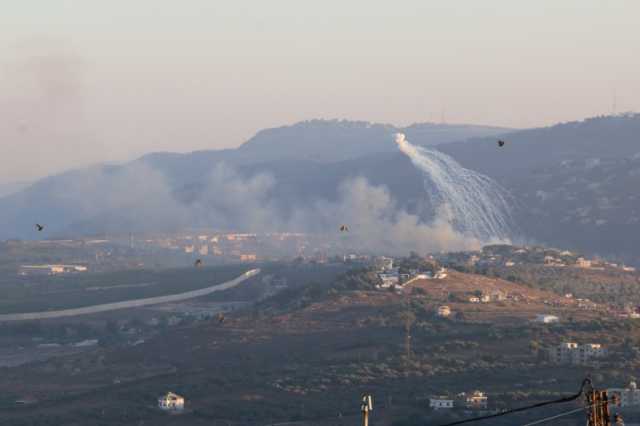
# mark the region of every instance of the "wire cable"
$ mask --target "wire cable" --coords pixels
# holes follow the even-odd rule
[[[562,413],[549,417],[538,420],[528,423],[522,426],[531,426],[541,424],[547,422],[579,412],[584,410],[590,406],[585,406],[587,407],[581,407],[577,409]]]
[[[553,416],[544,418],[524,425],[522,426],[531,426],[543,423],[576,413],[585,410],[589,408],[595,408],[604,405],[608,403],[608,401],[604,401],[598,404],[586,405],[577,409],[558,414]]]
[[[591,385],[591,380],[587,378],[582,383],[579,392],[573,395],[554,400],[537,403],[532,405],[526,406],[504,411],[494,414],[467,419],[441,425],[439,426],[453,426],[476,422],[499,417],[511,414],[525,411],[546,406],[570,402],[576,400],[582,396],[584,392],[584,389],[587,384]]]

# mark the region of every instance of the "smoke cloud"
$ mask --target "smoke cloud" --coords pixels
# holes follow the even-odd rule
[[[334,201],[316,199],[308,204],[291,207],[288,215],[283,215],[283,209],[271,196],[278,183],[273,176],[264,173],[245,177],[231,167],[221,163],[213,167],[204,187],[198,191],[198,196],[189,203],[179,202],[163,175],[144,163],[138,162],[114,172],[104,168],[91,170],[80,179],[70,175],[56,192],[62,197],[57,201],[63,205],[73,205],[77,219],[90,218],[94,225],[112,231],[150,231],[183,229],[189,227],[196,227],[253,232],[291,231],[321,234],[333,238],[343,249],[391,253],[406,253],[411,250],[422,252],[450,250],[477,249],[482,242],[456,232],[448,221],[445,209],[439,212],[433,221],[426,223],[417,215],[409,213],[399,206],[386,187],[372,185],[363,177],[344,180],[337,190],[338,198]],[[343,223],[349,226],[349,232],[341,235],[337,229]]]
[[[180,201],[177,196],[180,189],[173,188],[162,173],[143,162],[134,162],[125,167],[98,167],[69,173],[51,181],[53,185],[41,189],[56,200],[53,204],[65,210],[64,224],[51,223],[50,229],[70,233],[168,231],[195,227],[263,233],[275,231],[307,232],[326,236],[343,249],[393,254],[414,250],[420,252],[471,249],[479,248],[482,242],[456,232],[446,219],[445,211],[440,212],[433,221],[427,223],[417,215],[409,213],[397,204],[386,187],[372,185],[364,178],[360,177],[344,180],[337,189],[337,198],[332,201],[318,197],[305,205],[283,206],[273,196],[279,182],[269,174],[242,175],[232,167],[223,163],[215,164],[195,198],[188,202]],[[348,224],[349,233],[337,232],[341,224]]]
[[[321,223],[323,229],[317,231],[334,232],[340,224],[335,221],[348,224],[350,231],[344,242],[345,246],[361,251],[373,251],[393,254],[406,253],[411,250],[423,252],[470,249],[480,248],[481,244],[477,239],[466,237],[456,232],[442,215],[438,214],[432,222],[426,223],[417,215],[409,213],[397,205],[386,187],[382,186],[373,186],[365,179],[361,177],[344,181],[339,188],[339,198],[336,204],[321,200],[316,202],[312,210],[298,210],[299,222],[312,229],[314,224]]]

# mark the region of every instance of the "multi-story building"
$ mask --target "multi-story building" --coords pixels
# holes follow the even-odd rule
[[[606,356],[606,349],[600,344],[588,344],[580,345],[574,342],[565,342],[555,347],[554,347],[549,350],[549,357],[551,361],[560,364],[583,365],[588,364],[599,358]]]

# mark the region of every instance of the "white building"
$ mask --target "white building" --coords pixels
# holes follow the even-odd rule
[[[387,274],[379,274],[379,278],[382,280],[382,284],[379,286],[382,288],[387,288],[398,285],[399,283],[399,276],[395,275]]]
[[[559,318],[558,317],[554,315],[542,314],[538,314],[535,319],[534,321],[540,323],[555,323],[559,322]]]
[[[377,269],[381,271],[391,271],[393,268],[393,260],[394,259],[382,256],[381,257],[377,257],[374,262]]]
[[[577,267],[586,268],[591,268],[592,266],[592,261],[590,260],[588,260],[582,257],[579,257],[576,261],[576,265]]]
[[[609,396],[617,395],[619,399],[621,407],[640,406],[640,391],[637,387],[636,382],[631,382],[627,388],[613,388],[607,389]]]
[[[485,393],[477,390],[471,394],[466,397],[466,405],[468,408],[481,409],[486,409],[488,404],[488,398]]]
[[[449,306],[443,305],[445,306],[440,306],[437,311],[437,316],[443,317],[447,317],[450,316],[451,312],[451,310]]]
[[[443,279],[447,278],[448,275],[447,270],[446,268],[441,268],[435,273],[434,278],[437,279]]]
[[[182,411],[184,408],[185,401],[183,397],[172,392],[168,392],[167,394],[159,398],[158,399],[158,407],[163,410],[168,411]]]
[[[435,410],[448,409],[452,409],[454,405],[454,403],[453,399],[450,399],[446,397],[432,397],[431,399],[430,397],[429,407]]]

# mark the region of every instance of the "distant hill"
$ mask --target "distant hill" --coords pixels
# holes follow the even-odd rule
[[[276,183],[269,194],[275,198],[274,207],[283,207],[278,213],[286,214],[290,207],[318,198],[333,199],[342,180],[348,177],[365,176],[374,184],[387,184],[395,191],[406,193],[404,198],[417,197],[422,184],[418,174],[398,152],[392,137],[394,132],[403,131],[415,136],[418,143],[425,145],[437,145],[472,137],[503,133],[509,129],[484,126],[433,124],[415,124],[405,129],[365,122],[312,120],[285,127],[263,130],[237,149],[201,151],[186,154],[168,153],[152,153],[120,166],[99,166],[68,172],[42,179],[26,190],[0,199],[0,238],[35,238],[43,236],[32,229],[35,222],[47,223],[48,235],[68,235],[117,230],[145,231],[173,229],[192,224],[192,204],[201,198],[204,188],[212,188],[212,170],[222,163],[232,169],[226,199],[233,193],[238,200],[243,197],[254,198],[259,188],[246,186],[243,180],[260,173],[275,177]],[[222,206],[227,210],[236,207]],[[223,225],[234,226],[226,221]]]
[[[640,153],[640,114],[626,114],[622,115],[590,118],[582,121],[563,123],[548,127],[515,131],[501,136],[506,142],[505,146],[497,151],[495,138],[476,138],[440,147],[442,151],[452,156],[464,166],[494,177],[511,176],[569,162],[582,162],[593,159],[603,160],[629,158]]]
[[[6,196],[7,196],[20,191],[28,187],[31,184],[27,182],[10,182],[8,183],[0,183],[0,198]]]
[[[337,162],[376,153],[390,153],[398,151],[392,139],[394,133],[403,132],[417,145],[432,146],[479,137],[493,136],[510,131],[510,129],[486,126],[441,124],[427,123],[415,124],[405,128],[400,128],[390,125],[340,120],[313,120],[299,123],[294,125],[261,131],[237,150],[237,155],[242,158],[259,158],[263,161],[290,159],[306,159],[318,162]]]
[[[297,123],[293,125],[262,130],[236,149],[201,151],[186,154],[168,153],[153,153],[143,156],[139,161],[162,170],[170,177],[183,181],[195,181],[210,171],[212,163],[222,161],[230,165],[239,166],[273,162],[283,163],[288,161],[299,160],[325,164],[358,158],[372,154],[387,153],[397,153],[397,148],[393,141],[393,135],[398,132],[403,132],[416,144],[424,146],[433,146],[480,137],[490,137],[508,132],[513,129],[487,126],[425,123],[416,124],[403,128],[390,125],[358,121],[336,120],[311,120]]]
[[[262,131],[238,149],[196,152],[188,154],[153,153],[121,166],[105,166],[70,172],[44,179],[22,191],[0,199],[0,238],[35,238],[43,236],[32,230],[33,222],[47,222],[49,235],[116,231],[163,230],[195,225],[215,225],[241,229],[250,225],[261,229],[271,226],[276,216],[280,224],[300,223],[300,211],[313,212],[340,199],[343,182],[351,178],[364,177],[372,187],[385,186],[395,206],[424,217],[424,212],[428,211],[423,178],[406,157],[398,152],[390,136],[397,131],[406,132],[408,140],[421,145],[435,145],[468,168],[488,174],[514,194],[515,218],[521,230],[518,239],[581,250],[587,253],[618,256],[630,263],[640,263],[640,248],[636,243],[640,230],[640,199],[636,191],[640,184],[640,114],[627,115],[595,118],[543,128],[513,131],[478,126],[414,125],[400,130],[389,125],[342,121],[309,121],[290,126]],[[329,214],[346,214],[343,206],[333,206]],[[339,218],[326,215],[322,216],[332,227]],[[307,224],[321,232],[328,223]],[[502,149],[496,145],[497,134],[507,142]],[[363,193],[361,204],[376,203]]]

